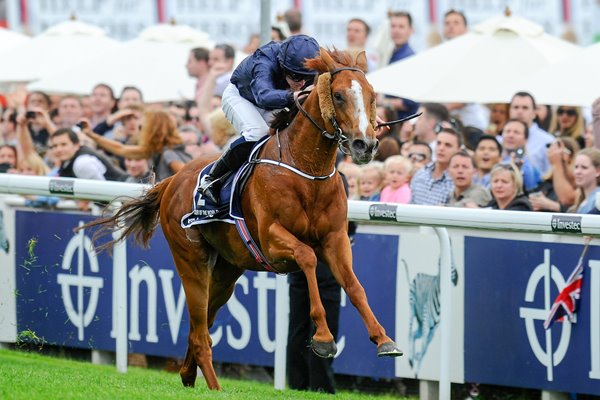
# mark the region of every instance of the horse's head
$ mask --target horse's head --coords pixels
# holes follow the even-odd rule
[[[319,75],[317,86],[320,107],[326,130],[333,133],[338,140],[347,138],[347,144],[354,162],[359,164],[363,164],[371,161],[377,151],[378,143],[375,130],[376,120],[375,102],[376,98],[373,88],[365,78],[364,71],[366,71],[367,63],[365,52],[361,52],[355,59],[348,53],[335,50],[331,51],[321,48],[319,57],[307,61],[307,66],[318,71]]]

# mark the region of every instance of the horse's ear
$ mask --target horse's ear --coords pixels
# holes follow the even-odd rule
[[[320,50],[320,57],[323,62],[326,66],[329,72],[333,72],[336,68],[335,63],[333,59],[325,48],[321,47]]]
[[[367,72],[368,66],[367,60],[366,53],[365,51],[361,51],[357,56],[355,62],[357,67],[360,68],[363,72]]]

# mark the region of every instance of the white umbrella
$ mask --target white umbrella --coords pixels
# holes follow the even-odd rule
[[[109,38],[101,28],[78,21],[70,20],[51,27],[31,40],[19,46],[2,53],[2,66],[0,70],[0,82],[29,82],[63,69],[67,66],[75,66],[97,55],[103,54],[108,50],[121,44],[113,39]]]
[[[542,26],[515,16],[491,18],[476,26],[468,33],[411,57],[368,74],[368,78],[377,92],[413,99],[419,101],[444,102],[485,103],[508,102],[513,94],[522,89],[517,85],[523,77],[545,66],[577,51],[577,46],[544,33]]]
[[[110,86],[118,93],[126,86],[135,86],[142,90],[145,102],[159,102],[194,97],[195,80],[188,76],[185,66],[190,50],[195,47],[213,48],[213,44],[206,33],[181,25],[162,24],[145,29],[138,37],[107,53],[104,57],[91,59],[76,69],[66,69],[28,85],[28,90],[42,90],[51,93],[62,94],[67,93],[84,95],[90,93],[95,84],[104,83]]]
[[[0,54],[8,50],[16,47],[21,46],[30,41],[31,41],[31,38],[27,36],[4,28],[0,27]]]
[[[523,87],[534,95],[537,102],[541,104],[578,106],[589,107],[596,98],[600,97],[600,42],[584,49],[572,56],[544,68],[533,76],[522,83]]]

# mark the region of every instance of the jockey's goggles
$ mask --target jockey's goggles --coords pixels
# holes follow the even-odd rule
[[[290,79],[295,82],[308,81],[313,79],[315,77],[312,75],[307,75],[295,73],[286,69],[285,71],[285,75]]]

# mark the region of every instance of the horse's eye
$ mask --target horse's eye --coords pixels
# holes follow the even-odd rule
[[[336,101],[343,101],[343,97],[341,93],[337,92],[334,92],[333,97]]]

